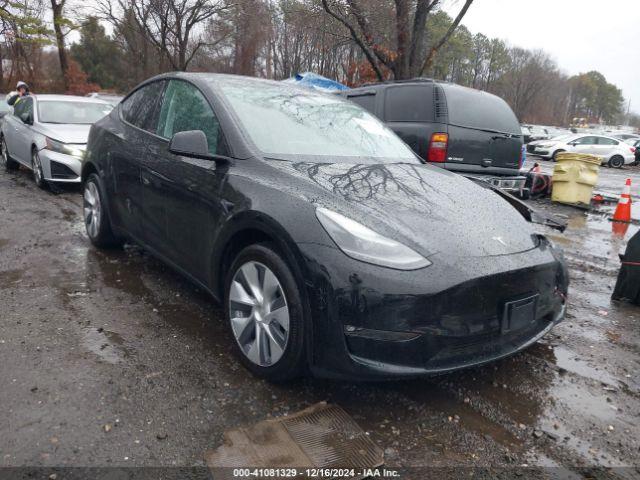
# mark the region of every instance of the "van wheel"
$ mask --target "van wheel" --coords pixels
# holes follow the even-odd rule
[[[561,149],[555,151],[552,156],[552,160],[555,162],[557,162],[557,155],[560,153],[562,153],[566,151]]]
[[[622,156],[616,155],[609,160],[609,167],[621,169],[624,165],[624,159]]]
[[[9,154],[4,136],[0,137],[0,162],[2,163],[5,170],[10,171],[17,170],[19,167],[19,163],[12,159]]]
[[[303,302],[298,284],[290,268],[270,243],[250,245],[238,254],[227,274],[225,284],[225,296],[226,318],[235,342],[235,350],[242,364],[256,376],[277,382],[286,381],[296,378],[303,372],[305,364],[305,324]]]

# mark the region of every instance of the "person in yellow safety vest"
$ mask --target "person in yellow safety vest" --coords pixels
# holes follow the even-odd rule
[[[18,81],[16,87],[16,91],[8,93],[6,100],[8,105],[15,106],[19,102],[22,97],[30,95],[30,91],[28,85],[22,81]]]

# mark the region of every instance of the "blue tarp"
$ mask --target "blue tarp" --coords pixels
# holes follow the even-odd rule
[[[305,72],[303,73],[299,73],[290,79],[284,80],[285,82],[326,91],[337,91],[348,90],[349,87],[330,79],[312,72]]]

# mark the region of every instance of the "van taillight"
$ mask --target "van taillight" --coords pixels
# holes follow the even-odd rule
[[[631,153],[635,153],[636,151],[636,147],[630,147],[630,149]]]
[[[448,134],[444,133],[434,133],[431,137],[427,157],[427,161],[432,162],[444,163],[446,160],[448,144]]]

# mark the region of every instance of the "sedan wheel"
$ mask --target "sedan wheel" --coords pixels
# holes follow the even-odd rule
[[[35,184],[40,188],[44,188],[46,185],[42,169],[42,165],[37,151],[35,149],[32,154],[32,170]]]
[[[263,264],[254,261],[250,261],[242,265],[234,275],[231,285],[229,297],[229,306],[231,326],[236,340],[245,356],[253,363],[262,367],[274,365],[280,360],[286,348],[288,339],[290,318],[287,304],[281,283],[273,272]]]
[[[98,192],[96,184],[90,181],[86,186],[84,193],[83,212],[84,210],[84,219],[87,232],[90,238],[93,239],[97,237],[100,231],[101,215],[101,205],[100,196]]]
[[[304,348],[304,317],[300,292],[291,270],[285,262],[270,244],[260,244],[247,247],[237,256],[227,275],[225,295],[227,310],[227,317],[241,361],[255,375],[274,381],[289,380],[299,375],[305,363]]]
[[[622,168],[624,165],[624,158],[620,156],[616,155],[609,160],[609,166],[613,168]]]
[[[2,137],[0,141],[0,162],[5,170],[16,170],[19,168],[19,164],[10,157],[4,137]]]

